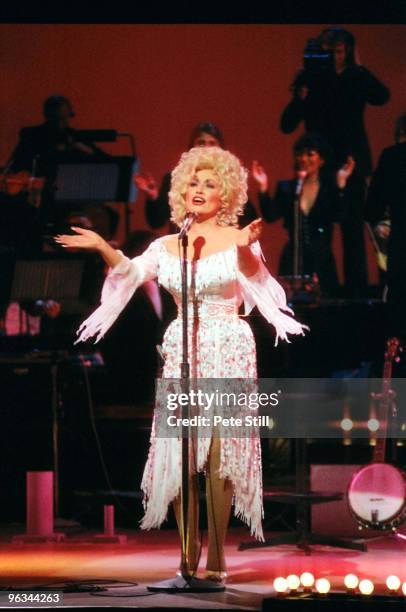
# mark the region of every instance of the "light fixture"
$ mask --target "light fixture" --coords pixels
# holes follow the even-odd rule
[[[304,588],[304,589],[309,591],[314,584],[315,580],[314,575],[309,572],[303,572],[300,577],[300,581]]]
[[[402,591],[405,596],[406,596],[406,580],[404,583],[403,581],[402,587]]]
[[[286,592],[288,588],[287,580],[285,578],[281,577],[276,577],[273,582],[273,586],[275,590],[278,594],[281,594]]]
[[[297,575],[293,574],[289,574],[286,579],[288,587],[291,591],[297,591],[300,585],[300,579]]]
[[[387,577],[386,581],[386,585],[389,590],[395,592],[400,588],[401,584],[401,582],[397,575],[391,575]]]
[[[358,577],[354,574],[347,574],[344,579],[344,584],[348,591],[354,591],[357,587],[359,583],[359,581]]]
[[[378,419],[372,418],[368,420],[367,424],[368,428],[371,432],[377,432],[380,426]]]
[[[349,431],[352,429],[353,429],[354,424],[352,420],[349,418],[343,418],[341,421],[340,425],[343,430],[348,432]]]
[[[326,578],[321,578],[317,580],[316,581],[315,586],[318,593],[322,595],[326,595],[330,590],[331,589],[331,585],[328,579]]]
[[[371,595],[374,590],[374,585],[371,580],[366,579],[364,579],[360,581],[359,585],[359,589],[362,594],[367,596]]]

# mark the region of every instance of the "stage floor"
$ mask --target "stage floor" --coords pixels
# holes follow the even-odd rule
[[[0,526],[0,580],[2,588],[9,586],[26,588],[30,585],[47,585],[69,581],[110,581],[108,593],[93,594],[85,593],[64,593],[64,604],[70,606],[110,606],[188,609],[260,610],[263,598],[274,595],[272,584],[274,577],[311,571],[317,577],[326,577],[331,581],[333,591],[342,591],[344,575],[355,572],[360,578],[369,578],[374,582],[376,594],[384,594],[386,576],[396,573],[402,581],[406,581],[406,541],[391,537],[369,540],[367,553],[324,547],[314,547],[309,557],[294,546],[282,546],[238,552],[238,543],[251,539],[245,528],[231,529],[228,535],[226,553],[229,577],[226,592],[217,594],[149,594],[146,590],[147,585],[174,576],[179,564],[179,544],[177,532],[170,530],[155,530],[150,532],[118,530],[127,535],[127,543],[123,545],[111,544],[96,544],[89,542],[92,533],[66,526],[67,539],[62,544],[28,544],[21,546],[11,544],[11,535],[24,532],[24,527]],[[111,596],[124,593],[124,585],[116,584],[115,581],[137,584],[120,597]],[[200,566],[204,572],[206,551],[204,546]]]

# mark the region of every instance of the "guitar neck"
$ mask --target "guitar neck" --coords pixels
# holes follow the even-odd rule
[[[376,444],[374,448],[373,458],[373,462],[379,463],[380,462],[385,462],[386,450],[386,444],[388,425],[388,415],[391,402],[391,390],[392,368],[392,360],[385,356],[385,360],[383,372],[383,377],[381,398],[379,403],[378,414],[380,436],[376,439]]]

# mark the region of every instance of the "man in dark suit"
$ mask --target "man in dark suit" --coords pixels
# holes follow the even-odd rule
[[[367,200],[366,217],[379,237],[388,239],[387,281],[388,291],[387,299],[388,309],[389,334],[399,336],[406,342],[406,198],[406,112],[397,121],[395,131],[396,145],[383,149],[377,167],[373,175]],[[388,213],[390,220],[390,230],[387,224],[381,223]]]
[[[75,137],[75,130],[70,126],[70,121],[75,115],[72,104],[69,99],[61,95],[51,95],[43,102],[43,112],[45,121],[39,125],[21,128],[19,136],[19,141],[10,159],[10,171],[15,172],[25,170],[39,176],[49,177],[52,165],[60,153],[75,153],[81,155],[90,155],[101,152],[94,144],[79,142]]]
[[[57,163],[65,161],[81,161],[93,156],[108,156],[104,151],[91,142],[85,142],[78,132],[71,125],[71,120],[75,115],[72,104],[67,97],[57,94],[48,96],[43,105],[44,122],[39,125],[21,128],[19,136],[19,141],[10,158],[7,167],[7,171],[12,173],[21,172],[28,172],[34,176],[45,177],[46,181],[42,193],[39,215],[42,227],[46,228],[45,233],[54,233],[55,227],[64,224],[71,210],[70,203],[55,202],[54,181],[56,175]]]

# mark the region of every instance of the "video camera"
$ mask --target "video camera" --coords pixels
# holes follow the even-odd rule
[[[331,49],[322,44],[322,38],[320,34],[320,37],[308,39],[303,54],[303,68],[308,75],[316,76],[334,68],[334,58]]]

